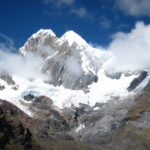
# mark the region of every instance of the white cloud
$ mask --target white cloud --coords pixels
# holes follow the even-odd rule
[[[90,15],[85,7],[83,7],[76,9],[72,9],[71,12],[72,13],[76,15],[81,18],[92,18],[92,16]]]
[[[150,70],[150,25],[144,25],[144,23],[142,22],[138,22],[135,27],[136,28],[132,30],[131,33],[124,33],[122,32],[115,34],[114,38],[108,49],[113,53],[113,56],[106,66],[106,67],[108,71],[115,70],[118,72],[118,71],[137,70],[143,70],[149,68]]]
[[[137,17],[145,16],[149,16],[150,18],[150,0],[115,0],[117,5],[118,8],[119,6],[120,10],[121,10],[126,14]]]
[[[49,5],[50,4],[54,5],[54,6],[59,8],[65,5],[69,5],[67,6],[73,5],[75,0],[43,0],[44,4]]]
[[[1,48],[0,49],[0,71],[5,71],[12,75],[17,75],[24,78],[29,79],[37,79],[42,78],[40,79],[46,80],[48,79],[46,75],[42,73],[40,69],[44,62],[44,60],[39,56],[35,55],[31,53],[27,53],[27,55],[23,56],[20,55],[15,53],[10,52],[9,48],[6,52],[6,46],[5,49]]]
[[[92,15],[90,15],[86,7],[82,6],[84,7],[80,7],[76,6],[75,0],[42,0],[44,4],[48,6],[52,6],[52,8],[50,12],[49,9],[44,10],[45,13],[49,15],[52,14],[53,14],[52,9],[54,9],[54,15],[58,14],[61,15],[63,14],[64,16],[64,12],[66,12],[65,14],[69,15],[71,14],[75,14],[77,17],[82,18],[87,18],[92,20],[93,16],[92,18]],[[65,11],[64,10],[65,7]]]
[[[101,28],[106,29],[110,28],[111,26],[111,21],[104,16],[102,17],[100,17],[100,22],[99,23]]]

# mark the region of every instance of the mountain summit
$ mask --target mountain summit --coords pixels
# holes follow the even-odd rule
[[[97,81],[97,73],[103,62],[105,58],[104,59],[100,51],[98,51],[87,44],[85,40],[76,33],[73,31],[69,31],[67,32],[59,38],[55,36],[55,34],[50,30],[41,30],[34,34],[30,37],[22,48],[20,48],[20,53],[24,55],[28,52],[32,52],[38,55],[43,57],[44,61],[44,65],[42,67],[42,71],[46,72],[50,77],[51,81],[49,82],[53,84],[53,85],[58,86],[62,85],[66,88],[73,89],[85,89],[90,84]]]
[[[75,43],[79,46],[88,46],[88,45],[84,39],[79,35],[73,31],[71,30],[69,31],[67,31],[64,35],[63,34],[61,38],[60,36],[60,39],[56,42],[60,44],[66,42],[68,42],[69,46],[70,46],[74,43]]]

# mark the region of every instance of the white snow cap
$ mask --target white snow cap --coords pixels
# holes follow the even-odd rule
[[[38,45],[38,44],[37,40],[36,43],[34,40],[39,38],[41,40],[39,41],[44,41],[46,38],[51,37],[56,37],[55,33],[50,29],[41,29],[35,33],[29,38],[28,39],[24,45],[18,50],[24,55],[25,55],[27,50],[26,51],[26,47],[27,45],[28,49],[33,48],[31,47],[35,46],[35,43]]]
[[[74,42],[80,45],[87,45],[86,41],[79,35],[73,31],[71,30],[69,31],[67,31],[64,35],[63,34],[57,42],[60,43],[64,43],[66,40],[68,43],[70,47]]]
[[[38,35],[45,35],[50,36],[48,35],[52,36],[56,36],[54,32],[50,29],[40,29],[39,31],[34,34],[33,33],[33,37],[36,37]]]

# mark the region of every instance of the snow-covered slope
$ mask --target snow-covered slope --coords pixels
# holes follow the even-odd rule
[[[137,75],[134,75],[126,77],[122,75],[119,80],[110,78],[106,76],[104,71],[103,69],[99,71],[98,75],[100,80],[96,83],[93,83],[93,84],[89,86],[89,92],[85,93],[84,91],[80,90],[73,90],[67,89],[62,86],[60,86],[54,87],[54,86],[47,83],[44,83],[41,79],[37,79],[33,81],[31,81],[15,76],[14,75],[13,79],[18,87],[18,89],[14,90],[13,86],[9,85],[4,81],[0,79],[0,84],[5,86],[5,89],[0,91],[0,99],[4,99],[14,104],[29,115],[33,115],[32,114],[26,105],[22,105],[22,102],[26,103],[24,104],[32,103],[32,101],[25,101],[23,97],[30,94],[36,97],[41,96],[46,96],[52,99],[55,106],[59,107],[57,108],[71,107],[72,103],[75,106],[79,106],[80,102],[91,106],[95,106],[96,107],[95,103],[105,103],[110,100],[114,99],[119,100],[127,98],[134,96],[137,92],[136,90],[131,92],[130,93],[127,89],[132,81],[136,76]],[[139,90],[143,88],[147,83],[148,82],[150,77],[147,77],[145,81],[140,85]]]
[[[66,32],[61,38],[57,40],[57,43],[61,45],[62,44],[66,42],[69,44],[70,47],[73,43],[75,43],[79,46],[83,46],[88,47],[88,45],[84,39],[82,39],[82,37],[78,35],[78,34],[71,30],[71,31]]]
[[[43,73],[47,74],[49,78],[48,82],[45,82],[41,79],[36,78],[31,80],[26,79],[22,77],[16,75],[12,75],[12,78],[17,86],[17,89],[13,88],[14,85],[10,85],[6,83],[2,78],[0,81],[0,87],[6,87],[1,89],[0,94],[0,99],[4,99],[14,104],[29,115],[32,115],[31,111],[28,108],[28,103],[32,103],[32,101],[26,101],[23,97],[30,94],[36,97],[41,96],[46,96],[52,99],[55,106],[59,107],[57,108],[71,107],[71,105],[77,106],[81,103],[96,107],[96,103],[105,103],[108,101],[113,99],[118,100],[122,100],[133,96],[137,94],[140,90],[144,88],[148,82],[150,78],[149,73],[142,79],[138,80],[139,72],[134,73],[134,71],[131,73],[127,72],[123,73],[119,73],[119,77],[116,72],[105,70],[105,66],[107,62],[111,59],[112,55],[109,51],[104,51],[96,49],[91,46],[81,37],[73,31],[69,31],[59,38],[55,34],[52,30],[41,30],[34,34],[30,37],[22,48],[20,48],[20,53],[25,56],[29,51],[43,58],[43,62],[39,67]],[[135,88],[129,91],[128,88],[132,84],[136,82],[134,87]]]

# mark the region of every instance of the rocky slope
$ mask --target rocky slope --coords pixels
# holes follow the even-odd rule
[[[41,150],[41,149],[38,144],[35,140],[32,134],[29,130],[29,129],[25,127],[25,122],[29,120],[30,119],[17,108],[11,104],[5,101],[1,101],[0,99],[0,149],[5,150]]]
[[[68,129],[69,129],[67,124],[65,123],[65,119],[57,112],[52,109],[49,109],[49,113],[45,114],[45,116],[42,112],[42,116],[38,116],[38,118],[31,118],[21,111],[15,106],[10,103],[3,100],[0,100],[0,128],[1,126],[0,133],[0,149],[3,150],[57,150],[71,150],[69,149],[76,150],[81,150],[79,149],[87,150],[91,150],[89,149],[97,150],[102,148],[98,145],[86,144],[82,142],[78,141],[75,141],[75,139],[67,134]]]

